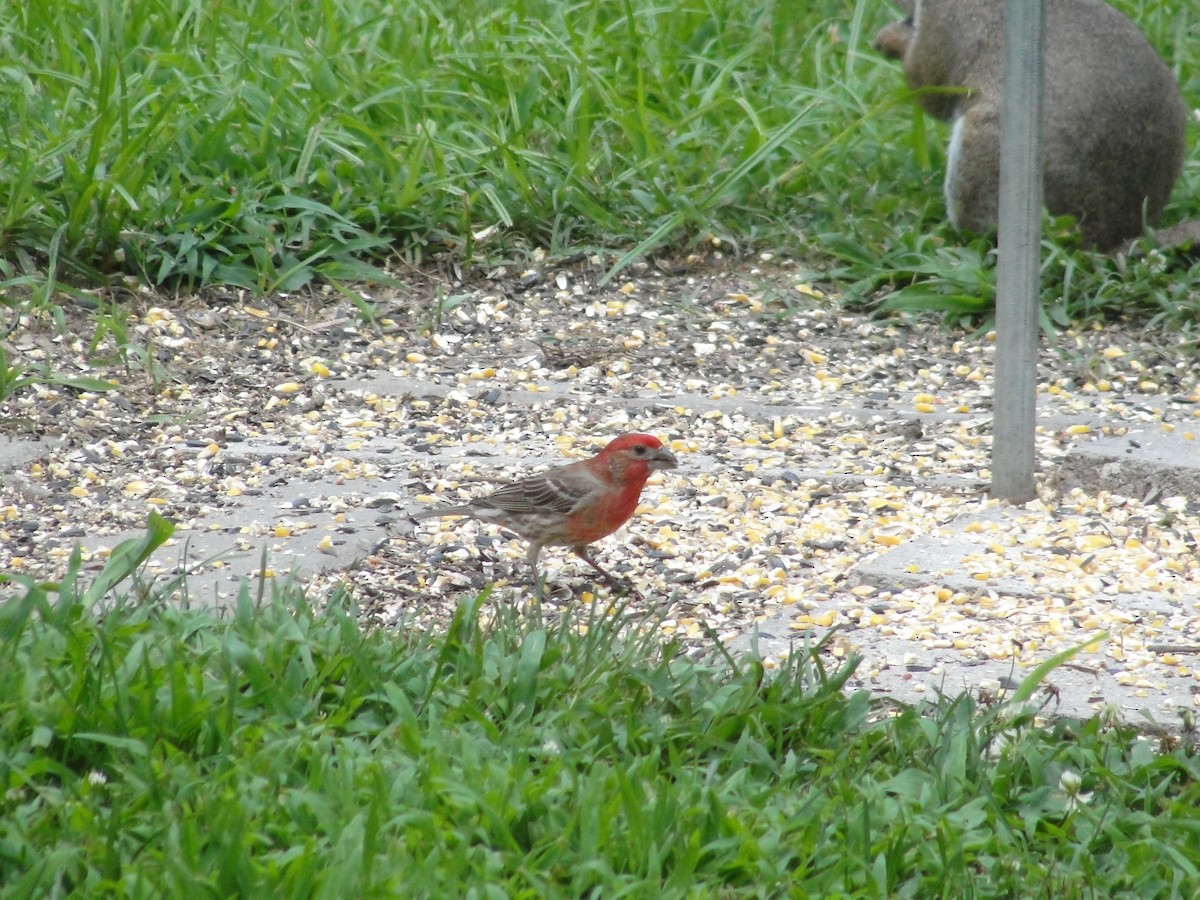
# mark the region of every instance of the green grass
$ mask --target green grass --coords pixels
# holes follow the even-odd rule
[[[1151,741],[1101,719],[1036,725],[1028,708],[946,698],[920,709],[888,709],[843,689],[854,663],[829,671],[813,647],[770,676],[756,660],[690,659],[620,615],[547,622],[467,598],[446,634],[364,628],[348,595],[320,608],[291,586],[266,599],[245,591],[230,616],[173,607],[168,587],[139,584],[135,573],[170,531],[154,518],[144,540],[119,547],[96,582],[81,582],[78,556],[57,586],[0,575],[7,599],[0,608],[0,896],[565,896],[1189,897],[1200,877],[1200,765],[1190,733]],[[914,114],[895,69],[869,51],[869,36],[894,14],[882,3],[702,0],[609,3],[327,0],[311,3],[132,0],[124,4],[32,1],[1,16],[0,305],[49,314],[76,288],[127,276],[175,290],[226,283],[265,292],[378,276],[393,252],[417,263],[442,252],[467,260],[600,246],[614,259],[693,248],[717,236],[727,250],[797,253],[854,302],[870,306],[891,286],[890,308],[936,310],[974,325],[987,320],[994,287],[990,246],[949,233],[939,197],[945,129]],[[1157,255],[1122,265],[1078,249],[1054,224],[1047,239],[1042,288],[1047,322],[1129,314],[1186,336],[1200,316],[1197,267]],[[1199,14],[1188,4],[1124,1],[1182,79],[1190,107],[1200,106]],[[101,389],[6,356],[0,345],[0,398],[42,382]],[[1166,220],[1200,215],[1200,136],[1191,125],[1191,156]],[[97,309],[95,346],[125,330],[125,311],[107,297]]]
[[[469,255],[474,232],[497,225],[515,241],[559,249],[579,241],[629,243],[681,211],[691,231],[746,226],[762,215],[752,193],[789,165],[816,125],[828,135],[834,112],[814,109],[816,91],[791,77],[801,54],[825,55],[835,34],[809,41],[807,25],[820,21],[796,8],[693,2],[672,10],[647,4],[437,2],[388,4],[347,0],[297,6],[272,0],[204,5],[178,0],[138,0],[125,6],[36,3],[15,10],[1,37],[17,58],[0,102],[21,126],[0,154],[0,169],[8,173],[0,234],[10,252],[81,275],[124,269],[155,283],[230,282],[264,290],[287,289],[314,277],[343,278],[362,274],[351,261],[382,256],[392,244],[412,252],[449,246]],[[725,204],[737,213],[714,215]]]
[[[293,587],[256,599],[247,588],[229,617],[178,608],[135,579],[139,565],[171,532],[154,517],[145,539],[120,546],[95,584],[79,583],[78,562],[55,589],[25,582],[0,609],[0,781],[0,896],[543,897],[859,896],[864,897],[1188,897],[1200,877],[1200,760],[1190,743],[1161,745],[1096,719],[1034,728],[1031,711],[1019,705],[980,707],[966,696],[917,709],[888,709],[843,689],[855,662],[829,671],[814,646],[772,675],[756,660],[690,659],[623,616],[591,610],[578,621],[546,621],[466,598],[446,634],[363,629],[347,596],[318,611]]]
[[[895,69],[868,46],[875,29],[897,15],[885,3],[837,0],[683,0],[677,3],[442,0],[198,3],[193,0],[135,0],[122,4],[36,1],[12,5],[0,26],[5,63],[0,98],[7,129],[0,143],[0,282],[33,307],[53,304],[56,286],[90,284],[124,274],[173,289],[225,283],[265,292],[377,276],[393,251],[416,261],[447,251],[465,260],[588,246],[623,252],[679,251],[718,236],[727,249],[789,251],[825,267],[854,300],[871,303],[880,285],[921,283],[893,305],[971,313],[991,305],[987,247],[964,250],[943,223],[939,186],[945,129],[915,115]],[[1052,252],[1045,280],[1046,304],[1059,319],[1125,309],[1178,324],[1196,318],[1195,269],[1152,261],[1123,267],[1067,246]],[[1121,0],[1182,78],[1190,106],[1200,105],[1200,50],[1192,39],[1200,14],[1187,5]],[[1189,162],[1167,221],[1200,215],[1200,135],[1193,124]]]

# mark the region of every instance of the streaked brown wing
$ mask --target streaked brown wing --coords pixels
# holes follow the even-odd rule
[[[514,514],[548,513],[565,515],[574,511],[583,500],[591,495],[596,489],[595,479],[587,473],[565,467],[507,485],[477,503],[490,505]]]

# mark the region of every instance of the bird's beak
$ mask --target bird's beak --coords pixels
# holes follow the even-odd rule
[[[660,447],[648,461],[648,465],[651,470],[656,470],[676,468],[678,465],[678,460],[672,452],[664,447]]]

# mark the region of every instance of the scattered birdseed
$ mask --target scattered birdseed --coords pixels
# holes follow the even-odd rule
[[[459,520],[411,523],[406,515],[432,503],[462,501],[531,469],[586,457],[622,430],[656,433],[680,459],[680,468],[653,477],[631,522],[593,549],[603,566],[630,580],[639,593],[620,598],[571,553],[546,549],[547,609],[579,620],[610,603],[657,613],[663,634],[698,650],[785,612],[797,637],[839,627],[832,655],[864,654],[863,677],[887,667],[926,665],[872,650],[894,637],[963,660],[1004,660],[1028,666],[1104,631],[1112,636],[1077,659],[1151,693],[1172,679],[1200,683],[1200,508],[1197,498],[1058,489],[1052,475],[1071,449],[1102,437],[1151,428],[1196,434],[1200,409],[1200,362],[1151,334],[1133,335],[1127,324],[1060,334],[1041,353],[1039,376],[1039,498],[1005,520],[987,518],[994,336],[957,336],[932,323],[868,319],[838,308],[833,288],[779,260],[739,269],[697,263],[680,273],[635,266],[620,285],[597,286],[604,266],[585,259],[551,274],[480,274],[453,285],[406,271],[400,290],[360,292],[377,312],[370,322],[331,290],[317,304],[305,296],[193,298],[168,309],[149,291],[127,305],[130,328],[163,363],[171,381],[123,367],[110,335],[89,361],[87,320],[60,341],[29,321],[7,338],[23,363],[112,379],[122,387],[105,395],[40,384],[0,403],[0,418],[56,440],[0,484],[0,569],[52,578],[82,537],[89,571],[154,508],[177,522],[176,547],[193,534],[222,533],[252,556],[266,539],[280,553],[316,530],[308,571],[318,588],[346,582],[374,623],[436,628],[447,622],[462,597],[492,586],[491,604],[529,603],[524,543],[490,526]],[[908,562],[915,585],[884,585],[861,577],[863,565],[928,539],[961,541],[962,553],[945,569],[929,570],[918,555]],[[312,574],[346,545],[363,548],[353,568]],[[225,560],[192,561],[197,572],[222,570]],[[286,486],[304,499],[266,503]],[[449,287],[461,301],[452,310],[438,306]]]

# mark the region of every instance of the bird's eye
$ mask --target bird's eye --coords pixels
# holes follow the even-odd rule
[[[638,444],[633,447],[633,451],[635,455],[640,456],[645,456],[649,451],[648,446],[643,444]]]

